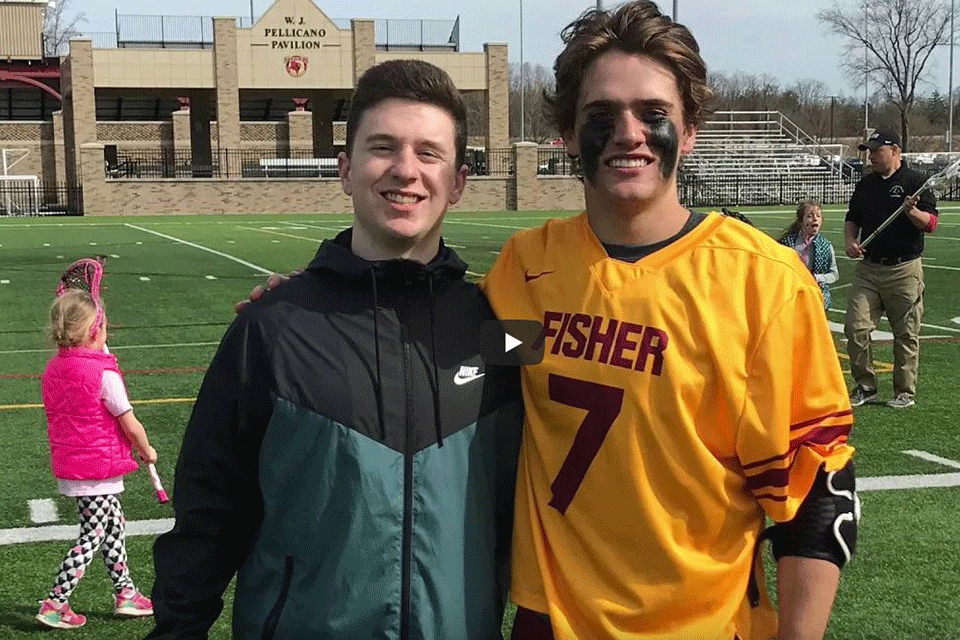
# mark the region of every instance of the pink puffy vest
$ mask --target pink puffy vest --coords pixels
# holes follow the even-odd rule
[[[102,374],[106,369],[120,373],[115,356],[81,347],[62,348],[49,362],[42,378],[42,394],[48,421],[48,436],[51,453],[51,467],[55,478],[74,480],[100,480],[126,474],[138,469],[137,463],[132,457],[132,449],[118,421],[107,409],[101,398]]]

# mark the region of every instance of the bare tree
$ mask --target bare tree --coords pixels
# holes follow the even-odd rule
[[[79,35],[78,25],[87,21],[83,12],[68,18],[68,9],[72,0],[60,0],[52,3],[48,6],[44,16],[43,35],[43,41],[44,55],[48,57],[58,56],[66,47],[70,39]]]
[[[525,63],[523,67],[522,84],[519,64],[510,64],[509,92],[510,134],[512,139],[520,139],[522,134],[530,141],[542,144],[556,138],[559,134],[548,122],[544,112],[544,90],[553,90],[553,74],[545,66]],[[521,86],[523,91],[524,132],[520,132],[520,98]]]
[[[796,113],[798,120],[797,124],[816,139],[821,140],[825,137],[829,126],[829,112],[830,100],[826,85],[818,80],[804,79],[798,81],[787,89],[787,94],[793,97],[796,102]]]
[[[818,12],[817,17],[831,32],[846,38],[841,65],[861,87],[868,78],[877,79],[885,98],[894,104],[899,112],[903,150],[908,150],[910,113],[917,97],[917,86],[926,78],[927,64],[935,48],[944,43],[947,26],[950,20],[950,5],[940,0],[848,0],[842,3],[836,0],[831,8]]]

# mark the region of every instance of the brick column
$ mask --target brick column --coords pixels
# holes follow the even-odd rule
[[[82,145],[97,141],[97,136],[94,91],[95,82],[92,55],[92,41],[88,38],[71,38],[70,43],[70,51],[65,64],[61,66],[61,86],[63,98],[63,118],[65,150],[65,178],[69,184],[78,184],[82,178],[80,167],[80,149]]]
[[[488,43],[484,45],[486,60],[487,89],[486,112],[488,124],[486,144],[487,148],[504,148],[509,146],[509,98],[508,49],[506,44]]]
[[[238,60],[236,30],[236,18],[219,17],[214,19],[214,56],[216,91],[216,116],[220,150],[228,150],[240,149],[240,138]]]
[[[300,155],[313,154],[313,113],[300,108],[288,113],[287,117],[288,125],[288,147],[291,152],[291,158]]]
[[[519,142],[513,144],[514,165],[515,169],[512,179],[516,182],[516,210],[521,211],[538,210],[538,180],[537,175],[538,145],[531,142]]]
[[[110,203],[108,186],[106,182],[105,174],[104,145],[99,143],[85,143],[79,150],[80,171],[83,177],[83,199],[84,215],[114,215],[127,213],[122,211],[115,211]]]
[[[375,54],[376,50],[374,21],[370,19],[352,19],[351,23],[353,35],[353,57],[354,75],[353,82],[354,86],[364,72],[375,64]]]
[[[64,118],[62,109],[52,113],[53,140],[55,163],[55,179],[58,184],[66,183],[65,154],[64,125]]]

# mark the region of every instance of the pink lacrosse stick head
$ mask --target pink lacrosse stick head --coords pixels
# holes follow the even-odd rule
[[[70,289],[78,289],[86,291],[91,295],[96,306],[97,314],[91,330],[90,338],[96,335],[104,319],[104,311],[100,299],[100,285],[103,274],[103,263],[100,259],[84,258],[73,263],[64,271],[59,280],[56,293],[58,297]]]

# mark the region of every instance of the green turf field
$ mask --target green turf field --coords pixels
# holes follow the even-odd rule
[[[233,302],[242,298],[271,271],[285,272],[308,263],[319,243],[349,223],[344,215],[134,218],[0,218],[0,487],[0,563],[6,575],[0,586],[0,638],[29,638],[45,633],[32,619],[66,547],[68,541],[14,542],[75,522],[74,502],[58,496],[49,469],[44,416],[40,407],[39,376],[50,353],[42,338],[46,313],[61,268],[81,256],[109,255],[105,295],[112,334],[109,343],[125,371],[132,400],[160,455],[158,467],[169,489],[182,432],[203,372],[233,314]],[[925,251],[926,287],[920,386],[916,407],[897,411],[878,403],[857,409],[853,434],[859,477],[922,476],[948,486],[862,492],[863,518],[858,556],[845,572],[827,638],[833,639],[960,640],[960,375],[960,206],[943,206],[940,225]],[[552,214],[507,212],[478,214],[454,212],[447,218],[445,238],[469,263],[474,278],[490,267],[504,241],[516,230],[536,225]],[[87,628],[66,633],[73,638],[109,640],[143,637],[150,621],[113,621],[109,583],[98,558],[72,599],[76,610],[89,616]],[[129,475],[123,502],[131,530],[171,516],[170,506],[158,505],[146,474]],[[824,229],[838,251],[841,277],[834,289],[834,309],[843,310],[854,263],[842,257],[842,210],[827,206]],[[152,585],[151,534],[131,535],[128,544],[133,577],[147,593]],[[793,218],[791,209],[742,209],[762,229],[774,235]],[[55,521],[33,522],[30,505],[33,500],[52,500],[57,512]],[[881,344],[874,354],[881,370],[890,371],[890,344]],[[225,613],[210,637],[228,639],[230,626]],[[881,375],[881,400],[892,397],[890,373]],[[832,310],[827,316],[839,326],[844,314]]]

